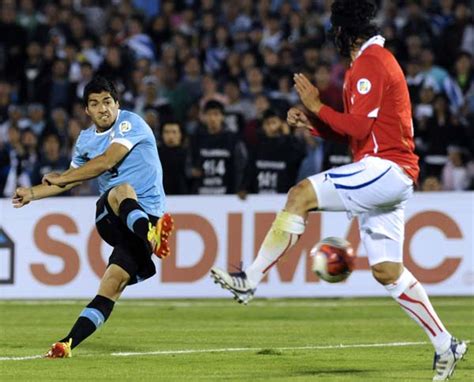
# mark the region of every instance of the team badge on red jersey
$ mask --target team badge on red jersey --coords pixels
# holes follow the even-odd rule
[[[368,79],[364,78],[361,79],[357,81],[357,89],[359,93],[363,95],[369,93],[371,89],[371,83]]]

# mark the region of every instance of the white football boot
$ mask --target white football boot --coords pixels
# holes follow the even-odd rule
[[[438,354],[435,352],[433,368],[436,372],[435,376],[433,377],[433,381],[446,381],[453,375],[457,362],[463,358],[467,351],[467,343],[463,341],[460,341],[453,337],[452,336],[450,348],[442,354]]]
[[[220,284],[222,288],[229,290],[234,296],[234,299],[240,303],[247,304],[253,297],[256,288],[253,288],[248,280],[246,275],[243,271],[232,273],[227,272],[214,266],[211,270],[211,276],[216,284]]]

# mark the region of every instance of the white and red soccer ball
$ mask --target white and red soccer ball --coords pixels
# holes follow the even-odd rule
[[[312,263],[312,270],[318,277],[330,283],[335,283],[340,282],[348,278],[354,269],[356,255],[350,243],[344,239],[336,237],[328,237],[316,244],[311,251]]]

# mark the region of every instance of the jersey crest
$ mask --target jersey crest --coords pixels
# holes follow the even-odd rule
[[[128,121],[122,121],[119,126],[119,130],[122,135],[127,132],[131,130],[132,126],[130,122]]]
[[[371,88],[371,83],[368,79],[364,78],[361,79],[357,81],[357,89],[360,94],[364,95],[370,92]]]

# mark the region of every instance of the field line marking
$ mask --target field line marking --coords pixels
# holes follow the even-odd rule
[[[398,347],[417,346],[426,345],[430,343],[426,341],[422,341],[418,342],[402,342],[382,343],[360,344],[321,345],[292,347],[265,347],[243,348],[226,348],[204,349],[162,350],[164,351],[134,352],[116,352],[107,354],[114,357],[144,356],[149,355],[176,355],[202,353],[220,353],[243,352],[255,352],[267,350],[282,351],[320,350],[341,349],[364,348]],[[34,355],[36,356],[0,357],[0,361],[19,361],[43,358],[41,355]],[[80,357],[96,357],[106,355],[104,354],[81,354]],[[467,340],[467,344],[473,341]]]
[[[9,357],[0,357],[0,361],[16,361],[29,360],[43,358],[43,356],[41,355],[36,355],[32,356],[27,356]]]
[[[318,350],[339,349],[362,348],[393,347],[426,345],[429,342],[424,341],[422,342],[400,342],[386,343],[364,344],[350,344],[346,345],[342,344],[336,345],[319,345],[311,346],[289,347],[279,347],[267,348],[263,347],[249,348],[228,348],[206,349],[194,349],[172,350],[141,352],[116,352],[110,354],[113,356],[126,357],[130,356],[153,355],[173,355],[182,354],[205,353],[209,353],[242,352],[254,352],[269,349],[277,351],[285,351],[292,350],[296,351],[303,350]]]

